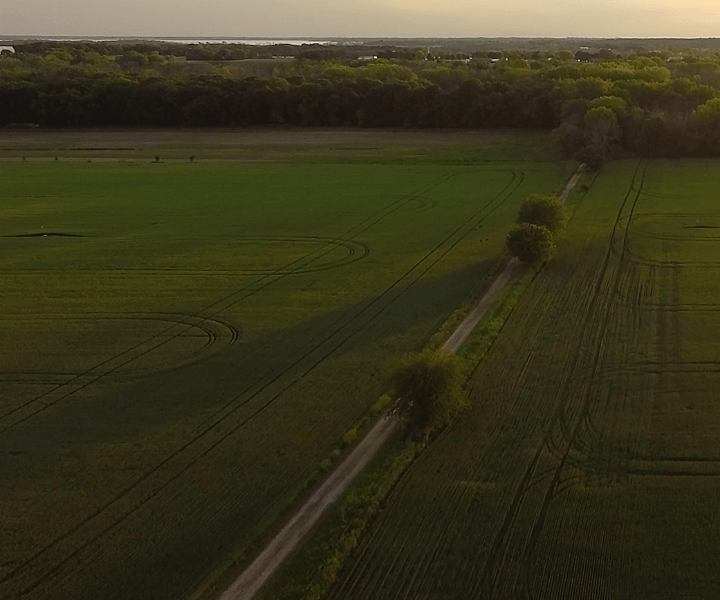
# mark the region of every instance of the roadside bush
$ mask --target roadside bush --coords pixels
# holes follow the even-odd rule
[[[400,410],[407,414],[415,431],[431,431],[447,425],[462,409],[466,403],[463,391],[464,375],[459,359],[453,355],[437,350],[426,350],[420,353],[408,356],[403,362],[395,377],[395,386],[400,405]]]
[[[342,442],[345,447],[349,446],[356,440],[357,436],[357,428],[352,428],[344,434],[342,438]]]
[[[554,236],[558,236],[564,229],[567,223],[567,212],[563,203],[557,198],[553,196],[546,196],[532,195],[521,205],[517,220],[518,224],[526,223],[546,227]]]
[[[589,145],[584,147],[573,157],[579,162],[586,164],[589,169],[596,171],[598,170],[607,162],[608,158],[606,154],[596,146]]]
[[[375,417],[382,413],[390,404],[392,400],[391,396],[384,394],[371,406],[370,413],[371,417]]]
[[[510,232],[506,239],[506,245],[512,256],[516,257],[522,262],[533,265],[538,265],[548,260],[554,251],[554,237],[551,231],[544,226],[526,223],[522,223]]]
[[[574,124],[566,122],[561,125],[558,129],[553,132],[553,138],[560,146],[566,156],[573,156],[582,149],[585,143],[585,135],[582,129]]]

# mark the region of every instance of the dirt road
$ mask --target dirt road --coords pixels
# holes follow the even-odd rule
[[[392,417],[386,417],[379,421],[346,459],[337,468],[315,493],[303,504],[299,510],[232,585],[220,596],[220,600],[250,600],[277,570],[298,545],[303,538],[314,526],[325,512],[339,497],[374,455],[379,448],[395,429],[398,421]]]
[[[456,352],[475,328],[490,307],[500,295],[505,287],[514,279],[521,267],[520,261],[516,258],[512,258],[507,263],[493,283],[483,296],[479,300],[475,307],[466,317],[443,346],[443,350],[450,353]],[[584,165],[580,165],[568,182],[559,196],[561,202],[566,202],[570,194],[577,184],[584,169]]]
[[[279,569],[287,557],[293,552],[303,539],[367,464],[387,438],[391,435],[397,425],[395,417],[386,417],[377,423],[355,449],[336,469],[315,493],[300,507],[298,511],[231,586],[220,596],[218,600],[251,600],[263,586]],[[511,259],[471,312],[462,322],[443,347],[446,352],[454,353],[460,347],[504,288],[514,277],[522,264],[516,259]],[[582,164],[570,179],[559,197],[564,203],[581,176],[583,168]]]
[[[445,352],[453,353],[457,351],[474,329],[490,307],[495,301],[508,283],[514,279],[521,267],[521,263],[516,257],[507,262],[503,269],[487,291],[478,302],[475,307],[465,318],[442,347]]]

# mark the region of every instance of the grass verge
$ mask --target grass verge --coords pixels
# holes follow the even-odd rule
[[[384,446],[340,502],[333,508],[310,538],[292,558],[281,574],[262,596],[266,600],[296,599],[320,599],[327,594],[348,557],[358,544],[362,535],[380,509],[384,500],[400,477],[422,449],[423,445],[415,441],[402,429]]]
[[[436,436],[418,438],[411,435],[409,427],[403,427],[381,450],[343,497],[330,511],[315,531],[294,555],[281,573],[261,595],[264,600],[319,600],[328,594],[335,582],[340,571],[362,536],[381,509],[386,499],[403,474],[415,459]],[[540,270],[528,266],[507,286],[469,337],[457,354],[464,364],[468,378],[479,365],[497,339],[512,313]],[[453,312],[436,331],[425,346],[430,349],[439,349],[478,301],[474,298]],[[384,395],[371,409],[371,416],[379,415],[391,402],[390,396]],[[487,286],[504,267],[506,261],[499,261],[497,270],[488,276],[482,287],[484,292]],[[578,204],[576,194],[567,202],[571,209]],[[580,189],[582,198],[588,191]]]
[[[503,291],[490,310],[467,339],[457,354],[464,361],[474,368],[479,364],[497,338],[512,312],[527,288],[539,272],[527,266]]]

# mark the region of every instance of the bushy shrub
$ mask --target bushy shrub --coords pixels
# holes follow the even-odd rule
[[[567,223],[567,212],[563,203],[557,198],[553,196],[547,196],[533,195],[523,202],[520,208],[517,220],[518,224],[526,223],[546,227],[554,236],[558,236],[564,229]]]
[[[528,264],[538,265],[548,260],[554,251],[554,237],[551,231],[544,226],[526,223],[522,223],[510,232],[506,239],[506,245],[512,256],[516,257],[521,261]]]
[[[558,129],[553,132],[553,138],[560,146],[564,154],[569,157],[573,156],[582,149],[585,143],[585,132],[579,127],[571,123],[567,122],[561,125]]]
[[[357,428],[352,428],[343,435],[342,440],[344,446],[349,446],[356,440],[357,436]]]
[[[589,145],[582,148],[574,157],[576,161],[583,163],[592,170],[598,170],[607,162],[608,158],[606,153],[596,146]]]
[[[438,350],[427,349],[422,352],[405,358],[395,377],[396,394],[399,399],[400,409],[407,414],[415,430],[417,431],[438,429],[448,424],[452,418],[460,412],[466,403],[463,391],[464,379],[463,369],[457,357]]]
[[[392,401],[391,395],[384,394],[371,406],[370,413],[371,417],[376,417],[381,413],[389,406]]]

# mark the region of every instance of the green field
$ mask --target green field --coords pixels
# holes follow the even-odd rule
[[[379,518],[343,572],[331,599],[442,598],[532,599],[710,599],[718,596],[720,437],[720,358],[717,333],[720,327],[720,210],[716,196],[718,162],[622,162],[610,164],[593,182],[589,192],[571,198],[573,218],[559,254],[533,282],[485,360],[478,366],[468,385],[470,408],[423,453],[399,484]]]
[[[365,157],[304,161],[300,150],[292,161],[171,163],[50,161],[2,162],[0,217],[0,474],[0,597],[44,599],[174,599],[191,597],[254,544],[297,496],[347,430],[358,422],[387,387],[400,353],[420,348],[456,307],[481,290],[500,262],[504,237],[527,194],[559,189],[572,165],[540,159],[520,162],[458,150],[382,163]]]

